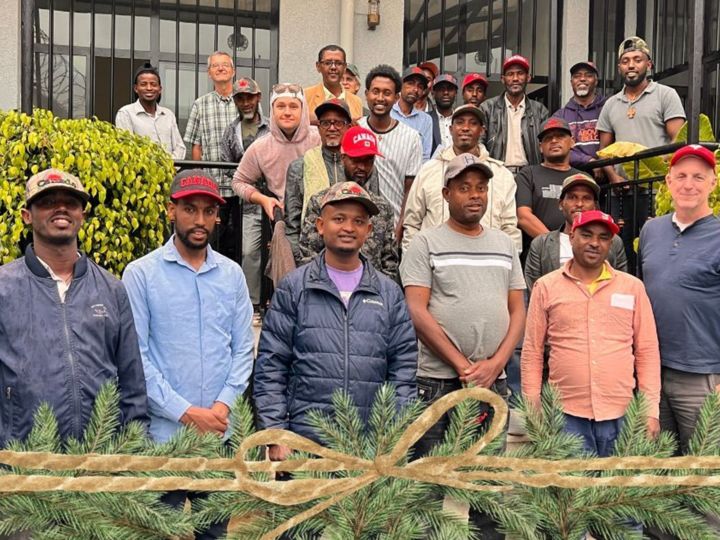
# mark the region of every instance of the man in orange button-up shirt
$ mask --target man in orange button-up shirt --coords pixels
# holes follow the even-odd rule
[[[611,455],[627,408],[636,385],[648,400],[648,435],[655,438],[659,431],[660,363],[658,342],[652,309],[642,282],[628,274],[614,270],[605,261],[618,227],[607,214],[594,210],[576,215],[570,237],[573,256],[563,267],[542,277],[535,285],[529,307],[521,362],[523,394],[534,403],[539,404],[542,380],[544,346],[549,346],[549,382],[559,389],[566,418],[566,429],[583,437],[586,449],[602,457]]]

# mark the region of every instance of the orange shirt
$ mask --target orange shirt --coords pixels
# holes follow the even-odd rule
[[[325,89],[322,82],[319,84],[305,88],[303,93],[310,113],[313,114],[316,107],[326,101]],[[363,106],[361,98],[347,91],[343,91],[344,98],[349,108],[353,123],[363,116]]]
[[[631,275],[614,270],[607,264],[611,278],[597,281],[594,293],[572,274],[572,259],[561,268],[544,276],[536,282],[530,301],[521,360],[522,393],[535,400],[541,393],[544,347],[549,347],[549,382],[558,387],[566,414],[600,421],[622,418],[633,395],[636,374],[638,389],[645,394],[649,404],[648,415],[659,418],[660,380],[660,357],[655,323],[651,305],[642,282]]]

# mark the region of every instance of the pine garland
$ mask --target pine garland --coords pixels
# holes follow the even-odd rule
[[[683,539],[711,539],[716,537],[701,514],[720,514],[720,488],[678,486],[646,487],[537,488],[515,485],[510,492],[466,491],[390,477],[373,482],[293,529],[290,537],[301,539],[322,538],[335,540],[376,539],[414,539],[461,540],[478,537],[471,524],[442,509],[442,497],[450,496],[492,516],[512,539],[580,539],[586,531],[610,540],[641,537],[627,526],[630,519],[661,529]],[[110,493],[44,492],[0,495],[0,535],[29,530],[36,539],[104,539],[141,540],[185,537],[212,522],[233,518],[232,538],[254,540],[311,506],[315,503],[289,507],[274,505],[242,492],[213,493],[193,515],[172,509],[160,502],[161,493],[147,492]],[[167,444],[149,442],[141,424],[119,425],[119,396],[116,387],[107,384],[98,394],[90,421],[81,440],[60,441],[56,418],[46,404],[35,412],[34,427],[25,441],[9,443],[9,450],[80,454],[90,453],[184,457],[233,457],[244,440],[254,432],[252,410],[242,397],[235,404],[231,418],[232,436],[226,446],[214,435],[203,435],[184,427]],[[378,391],[366,427],[350,397],[338,391],[333,398],[334,414],[311,413],[310,420],[326,447],[370,460],[389,452],[409,425],[420,415],[423,406],[416,402],[399,411],[393,388],[388,385]],[[548,386],[543,392],[541,411],[521,402],[530,442],[517,450],[505,452],[499,439],[486,447],[481,453],[553,460],[586,457],[580,437],[564,432],[564,418],[557,392]],[[676,441],[665,432],[655,441],[645,436],[646,403],[640,395],[629,406],[614,455],[668,457],[675,453]],[[477,422],[478,402],[466,401],[454,408],[444,442],[433,450],[435,457],[456,455],[476,443],[483,434]],[[720,396],[712,393],[703,406],[689,450],[693,456],[720,456]],[[359,475],[357,471],[295,472],[293,478],[333,478]],[[41,471],[12,468],[0,470],[0,474],[91,475],[86,471]],[[198,478],[231,477],[224,472],[176,473],[135,473],[155,476],[177,474]],[[569,472],[581,476],[635,475],[638,471]],[[717,470],[705,471],[642,471],[677,476],[689,474],[718,474]],[[245,459],[263,460],[262,450],[254,447]],[[252,473],[253,479],[269,481],[268,473]]]

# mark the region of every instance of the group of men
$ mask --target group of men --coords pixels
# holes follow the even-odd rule
[[[648,400],[648,434],[655,437],[661,428],[675,432],[685,453],[702,401],[720,382],[720,322],[712,315],[720,290],[720,225],[708,203],[717,181],[715,155],[701,146],[689,145],[674,153],[666,181],[676,211],[646,223],[640,238],[639,260],[643,282],[627,273],[627,257],[614,217],[599,211],[600,177],[608,171],[586,174],[575,168],[595,160],[597,148],[638,129],[645,134],[658,110],[664,110],[655,126],[668,139],[684,114],[667,87],[646,80],[651,54],[642,40],[632,37],[620,44],[619,67],[626,87],[604,104],[595,94],[598,71],[589,61],[572,67],[574,99],[554,116],[525,95],[531,67],[523,56],[511,56],[503,65],[504,94],[486,100],[487,79],[470,73],[459,89],[455,78],[427,62],[400,74],[387,64],[374,67],[365,77],[366,116],[341,47],[323,47],[315,64],[324,81],[309,90],[288,82],[272,87],[269,119],[261,115],[259,86],[250,79],[235,80],[231,59],[224,52],[210,56],[207,67],[216,89],[194,103],[186,137],[195,159],[240,161],[232,176],[211,169],[179,172],[172,183],[167,211],[174,231],[164,246],[128,265],[120,283],[78,250],[77,236],[90,199],[78,177],[51,168],[28,179],[23,219],[33,230],[33,243],[21,259],[0,268],[0,360],[3,402],[0,441],[27,437],[35,408],[45,400],[55,409],[63,437],[79,436],[88,420],[92,400],[103,381],[115,380],[120,388],[122,421],[141,420],[155,440],[166,441],[184,424],[227,438],[231,406],[252,380],[259,428],[284,428],[319,441],[308,421],[309,410],[331,410],[333,391],[343,389],[351,395],[366,421],[378,386],[393,383],[401,406],[417,397],[428,404],[465,385],[488,387],[507,398],[518,391],[537,404],[543,380],[559,387],[568,431],[582,436],[586,450],[609,456],[633,392],[642,391]],[[235,243],[232,220],[243,219],[243,234],[259,229],[263,212],[271,217],[281,210],[297,268],[278,284],[266,314],[255,355],[252,327],[256,275],[230,250],[227,257],[209,245],[215,232]],[[158,73],[148,65],[136,78],[137,103],[121,110],[125,122],[159,134],[169,114],[151,100],[161,92]],[[426,455],[446,435],[446,415],[416,443],[415,457]],[[471,514],[484,538],[502,537],[487,515]],[[521,380],[511,384],[512,361],[522,337]],[[202,495],[175,492],[165,495],[166,503],[179,506]],[[218,538],[227,524],[216,523],[196,537]],[[290,448],[269,446],[269,459],[285,460]],[[157,140],[173,153],[175,137]],[[478,422],[489,423],[493,411],[485,408]],[[453,107],[457,91],[462,89],[464,105]]]

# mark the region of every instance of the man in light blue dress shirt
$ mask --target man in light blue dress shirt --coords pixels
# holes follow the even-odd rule
[[[150,433],[154,440],[164,442],[171,438],[183,424],[227,438],[231,408],[237,396],[245,392],[252,369],[254,342],[251,324],[253,311],[243,273],[237,263],[213,251],[208,243],[214,228],[220,204],[224,203],[216,182],[200,169],[180,172],[172,183],[168,215],[174,226],[174,234],[164,246],[129,264],[123,277],[133,311],[146,378],[151,421]],[[181,506],[187,497],[191,500],[204,496],[198,493],[170,492],[162,499],[170,505]],[[224,534],[227,523],[216,523],[195,537],[199,539],[219,538]]]

